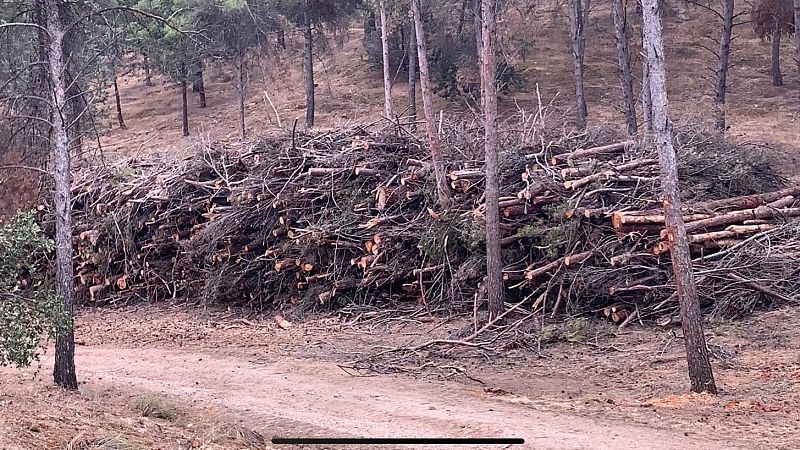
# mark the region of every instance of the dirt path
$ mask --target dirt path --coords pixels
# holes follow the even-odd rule
[[[199,406],[212,405],[231,410],[260,428],[267,430],[266,435],[362,437],[523,437],[526,441],[524,448],[549,449],[624,448],[676,448],[731,449],[731,443],[698,440],[698,436],[685,437],[683,433],[615,422],[604,422],[577,416],[537,411],[525,405],[527,399],[519,397],[490,397],[485,392],[454,383],[434,382],[392,377],[352,377],[331,363],[282,358],[269,361],[216,355],[205,352],[188,352],[170,349],[132,349],[80,347],[77,354],[77,362],[85,379],[122,388],[163,392]]]

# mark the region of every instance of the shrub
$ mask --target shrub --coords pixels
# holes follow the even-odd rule
[[[38,358],[38,350],[44,336],[53,336],[59,327],[64,327],[68,322],[62,308],[45,276],[47,264],[47,257],[54,248],[53,242],[45,236],[31,213],[18,214],[10,223],[0,228],[0,366],[14,365],[20,368],[29,365]]]

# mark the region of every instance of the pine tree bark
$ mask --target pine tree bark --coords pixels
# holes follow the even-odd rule
[[[387,23],[387,18],[385,2],[381,0],[379,10],[381,25],[382,56],[383,66],[384,86],[385,106],[384,113],[387,118],[391,120],[393,119],[392,84],[390,70],[388,32]]]
[[[282,50],[286,50],[285,31],[282,27],[277,30],[277,49]]]
[[[478,66],[480,67],[481,63],[480,61],[483,53],[482,44],[483,34],[482,27],[482,0],[474,0],[473,7],[473,31],[475,35],[476,49],[476,58]]]
[[[59,13],[59,2],[55,0],[45,0],[43,4],[45,11],[44,16],[48,38],[48,75],[51,86],[52,116],[52,143],[54,166],[55,209],[56,221],[55,231],[56,251],[56,294],[63,300],[63,307],[68,319],[68,329],[59,331],[56,337],[55,361],[53,375],[56,384],[66,389],[78,390],[74,358],[75,349],[74,336],[74,281],[71,214],[71,186],[68,126],[64,120],[67,105],[64,81],[65,67],[64,42],[64,32]]]
[[[676,156],[672,143],[672,125],[669,119],[669,114],[661,20],[659,16],[658,0],[642,0],[645,30],[647,45],[645,49],[650,68],[650,86],[653,103],[654,140],[659,154],[665,221],[677,294],[680,304],[680,311],[684,337],[691,388],[692,392],[708,392],[716,395],[716,388],[708,354],[702,323],[702,318],[694,279],[687,235],[681,209],[681,202],[679,194]]]
[[[795,59],[797,66],[798,70],[798,74],[800,74],[800,0],[793,0],[794,18],[794,28],[795,50]],[[798,83],[798,100],[800,100],[800,83]],[[798,134],[798,138],[800,138],[800,131]]]
[[[240,141],[244,141],[246,139],[245,118],[245,72],[246,74],[245,57],[241,52],[237,55],[236,62],[236,70],[237,110],[238,128]]]
[[[417,127],[416,86],[417,70],[418,64],[417,60],[416,39],[416,34],[413,23],[409,32],[408,51],[408,79],[407,92],[409,107],[409,113],[412,131],[416,131]]]
[[[586,34],[586,28],[588,17],[588,0],[570,0],[570,22],[571,43],[573,58],[576,107],[576,127],[580,130],[585,130],[588,113],[585,97],[584,88],[584,77]]]
[[[446,179],[441,147],[435,124],[435,115],[433,109],[433,99],[429,81],[429,76],[426,39],[421,12],[420,0],[412,0],[412,13],[414,20],[416,33],[418,58],[424,115],[429,147],[432,157],[437,187],[437,194],[440,207],[449,208],[450,204],[449,187]]]
[[[181,84],[182,106],[182,126],[183,136],[189,136],[188,107],[188,83],[187,79],[188,75],[186,67],[184,63],[181,63],[180,71],[181,75]]]
[[[314,126],[315,102],[315,89],[313,65],[313,46],[312,23],[307,13],[305,13],[304,20],[305,61],[304,64],[306,97],[306,127],[309,129]],[[306,0],[306,8],[309,9],[309,1]]]
[[[722,23],[722,30],[719,42],[718,58],[718,62],[715,75],[716,77],[714,103],[712,109],[712,114],[715,129],[719,131],[725,131],[726,127],[726,115],[725,108],[727,88],[727,76],[729,65],[734,12],[734,0],[723,0]]]
[[[193,91],[196,91],[198,93],[199,101],[199,107],[204,109],[207,105],[207,101],[204,83],[204,74],[203,63],[201,60],[198,64],[198,70],[196,74],[196,80],[193,84]]]
[[[772,81],[774,86],[783,86],[783,77],[781,69],[780,58],[781,34],[780,30],[776,30],[773,34],[771,45],[771,69]]]
[[[650,86],[649,64],[647,56],[644,56],[642,63],[642,84],[640,98],[642,106],[642,112],[643,126],[645,133],[649,134],[653,132],[652,111],[652,100]],[[643,53],[648,46],[647,42],[647,38],[642,25],[640,32],[641,41]],[[643,15],[643,9],[640,0],[637,4],[642,11]]]
[[[145,74],[145,85],[149,87],[154,86],[152,79],[151,70],[150,68],[149,57],[147,53],[143,53],[143,66]]]
[[[618,63],[623,99],[623,108],[626,119],[627,131],[629,135],[635,135],[637,131],[637,120],[635,108],[635,98],[633,92],[633,79],[631,69],[628,41],[627,12],[626,14],[626,0],[613,0],[612,11],[612,17],[615,28],[616,45],[618,57]]]
[[[116,110],[118,123],[121,129],[125,129],[126,127],[122,111],[120,93],[119,95],[118,81],[115,73],[113,76],[113,83],[115,98]]]
[[[491,321],[503,313],[504,305],[505,289],[502,276],[502,265],[500,225],[497,133],[497,98],[495,48],[496,26],[496,0],[481,0],[482,28],[481,80],[482,90],[481,96],[484,119],[485,141],[485,163],[486,171],[485,194],[486,210],[485,214],[486,224],[487,282],[489,317]]]

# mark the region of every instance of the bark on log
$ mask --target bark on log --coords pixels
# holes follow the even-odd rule
[[[656,165],[658,160],[652,159],[643,159],[623,164],[613,168],[597,173],[592,174],[577,180],[565,181],[563,186],[567,189],[578,189],[582,187],[604,179],[611,179],[614,177],[620,178],[618,175],[627,171],[647,166]]]
[[[621,152],[634,145],[636,141],[625,141],[617,143],[586,149],[581,149],[567,153],[555,155],[551,158],[551,164],[556,165],[572,160],[584,159],[599,155],[617,153]]]

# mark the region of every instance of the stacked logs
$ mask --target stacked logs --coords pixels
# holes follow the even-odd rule
[[[85,302],[186,298],[263,307],[274,304],[301,308],[390,301],[437,302],[456,308],[470,308],[485,295],[481,288],[484,276],[483,221],[483,168],[480,159],[449,158],[447,174],[455,206],[445,212],[437,206],[433,171],[424,149],[417,140],[357,128],[316,135],[281,135],[266,137],[246,151],[215,145],[181,161],[128,161],[117,167],[79,171],[74,185],[76,276],[77,291]],[[501,241],[507,266],[503,273],[510,301],[530,299],[530,308],[574,313],[597,311],[617,322],[668,314],[676,308],[668,256],[669,242],[660,208],[657,154],[637,141],[598,142],[589,138],[566,137],[538,146],[519,141],[502,155]],[[752,269],[776,274],[796,256],[755,257],[767,235],[772,243],[792,242],[793,217],[800,216],[800,187],[791,186],[752,158],[753,149],[696,138],[679,147],[687,229],[694,254],[703,261],[718,254],[712,274],[697,277],[705,305],[721,315],[737,315],[767,302],[794,299],[797,289],[782,271],[779,280],[754,279]],[[725,302],[716,301],[714,292],[724,280],[737,279],[738,297],[729,292]],[[722,182],[718,174],[734,167],[744,175]],[[749,272],[740,270],[743,255],[757,259]]]

